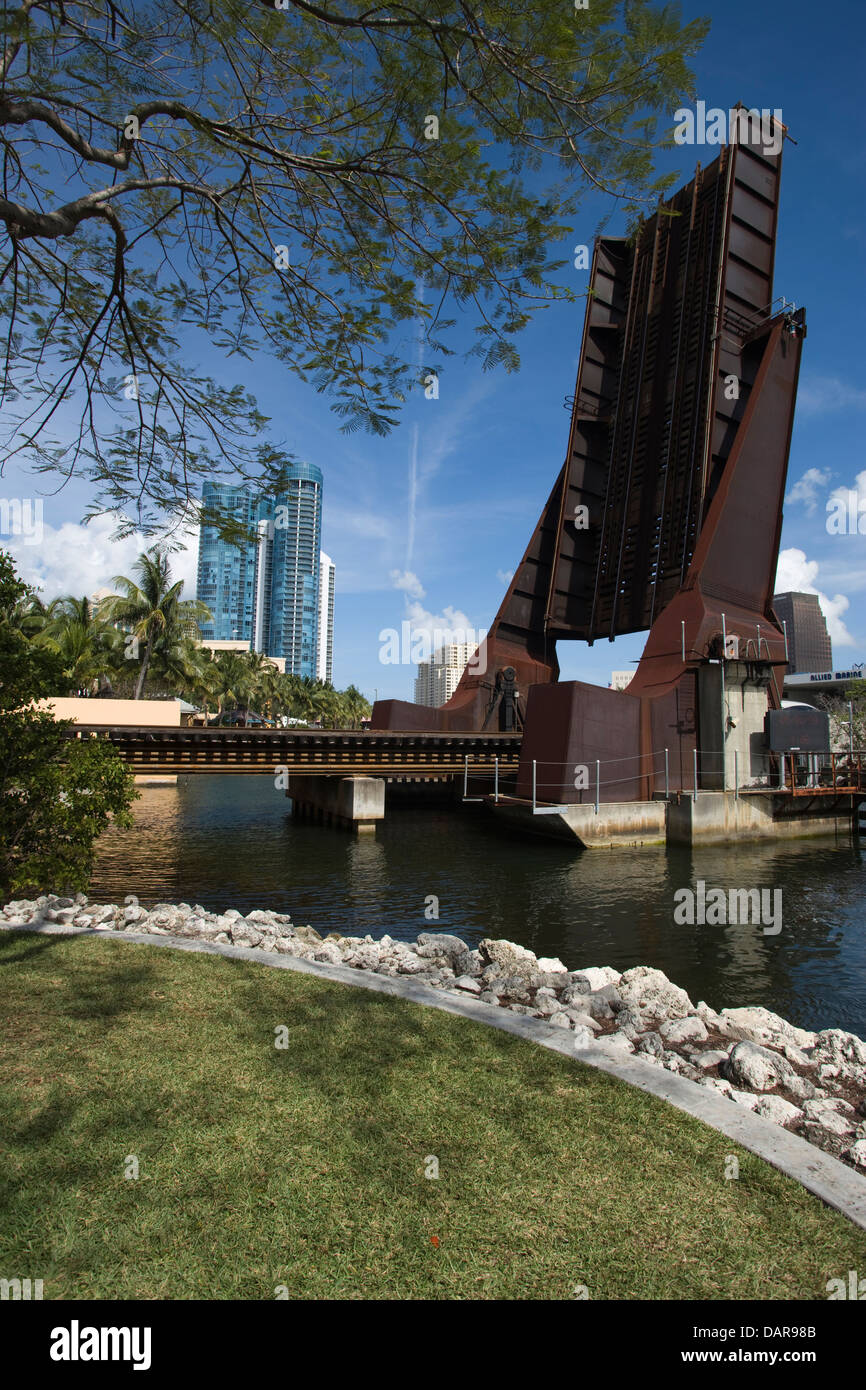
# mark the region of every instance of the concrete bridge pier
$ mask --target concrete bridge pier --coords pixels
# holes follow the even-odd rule
[[[385,817],[385,781],[380,778],[365,776],[323,776],[291,775],[286,794],[291,799],[293,816],[309,818],[324,824],[339,826],[360,833],[375,833],[376,823]]]

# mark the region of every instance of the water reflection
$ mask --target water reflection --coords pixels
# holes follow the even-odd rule
[[[265,777],[190,777],[174,787],[143,788],[130,831],[111,831],[101,840],[91,897],[112,902],[133,891],[146,903],[162,899],[199,903],[213,909],[273,907],[325,932],[412,937],[431,926],[423,914],[430,894],[439,897],[438,925],[476,943],[482,936],[503,936],[523,943],[542,955],[558,955],[571,968],[592,964],[658,966],[692,995],[718,1007],[758,1002],[807,1027],[842,1026],[866,1036],[866,880],[861,850],[845,839],[671,850],[657,848],[579,853],[558,843],[526,840],[503,833],[480,807],[456,815],[444,807],[398,809],[374,837],[355,837],[306,822],[293,822],[285,797]],[[783,927],[775,937],[751,925],[676,925],[673,916],[676,890],[703,878],[708,886],[783,889]]]

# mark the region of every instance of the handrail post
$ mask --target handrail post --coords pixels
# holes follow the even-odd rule
[[[464,801],[467,797],[468,791],[468,753],[464,759],[464,789],[463,793]]]
[[[727,726],[726,689],[725,667],[727,638],[726,627],[726,616],[723,611],[722,616],[722,636],[723,642],[720,666],[721,680],[721,704],[722,726],[721,755],[721,769],[722,791],[726,792],[726,748]]]
[[[735,790],[735,800],[739,800],[739,782],[738,759],[738,750],[735,748],[734,753]]]
[[[595,814],[598,815],[599,811],[600,789],[600,760],[596,759],[596,784],[595,807]]]
[[[669,799],[669,749],[666,747],[664,751],[665,757],[665,796],[666,800]]]
[[[533,814],[535,814],[536,806],[537,773],[537,767],[536,760],[533,758],[532,765],[532,806]]]
[[[499,796],[499,761],[498,756],[495,756],[494,763],[494,798],[496,802],[498,802]]]
[[[693,801],[696,802],[698,793],[698,751],[696,746],[693,752]]]

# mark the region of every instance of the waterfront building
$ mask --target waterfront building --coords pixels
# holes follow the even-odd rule
[[[232,651],[247,653],[251,650],[250,641],[203,640],[197,643],[197,645],[208,650],[215,656],[221,652]],[[274,656],[266,656],[267,663],[282,673],[285,673],[285,658]]]
[[[414,685],[414,703],[437,707],[443,705],[455,691],[465,668],[477,650],[477,643],[455,643],[445,645],[433,653],[430,661],[418,663],[417,674]]]
[[[250,488],[205,482],[202,497],[206,523],[200,530],[196,596],[211,610],[213,621],[202,626],[202,638],[206,642],[247,642],[250,649],[284,660],[286,672],[312,678],[317,674],[319,630],[319,584],[322,492],[322,473],[314,464],[296,463],[287,468],[285,485],[277,495],[263,496]],[[210,519],[217,515],[236,521],[247,534],[239,541],[224,539]]]
[[[634,675],[634,670],[618,670],[611,672],[611,680],[608,688],[617,691],[624,691],[631,681]]]
[[[786,625],[788,650],[788,672],[793,673],[829,672],[833,669],[831,641],[817,595],[799,592],[788,592],[773,595],[773,607],[780,622]]]
[[[321,680],[332,684],[335,580],[335,565],[329,556],[321,551],[318,605],[318,638],[317,677]]]

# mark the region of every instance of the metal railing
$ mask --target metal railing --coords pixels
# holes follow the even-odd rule
[[[778,789],[786,791],[793,796],[840,795],[866,792],[866,752],[818,754],[802,754],[795,751],[779,755],[779,774]]]
[[[493,802],[498,803],[502,799],[530,801],[533,815],[558,814],[563,804],[594,804],[595,815],[599,813],[603,789],[619,785],[631,785],[647,777],[651,778],[654,797],[671,798],[671,749],[665,748],[648,753],[607,760],[594,759],[583,763],[533,759],[530,764],[531,792],[529,797],[518,797],[501,791],[501,774],[506,771],[514,775],[514,760],[507,762],[494,755],[492,773],[489,767],[471,766],[469,754],[464,759],[463,801],[483,802],[490,793],[469,795],[471,777],[475,793],[479,782],[491,781]],[[768,771],[746,783],[740,779],[739,753],[735,749],[733,786],[705,788],[712,791],[731,790],[737,800],[742,793],[783,793],[794,796],[825,796],[866,793],[866,752],[819,754],[788,753],[769,756]],[[539,796],[539,786],[550,780],[545,774],[546,769],[566,769],[585,769],[589,779],[576,789],[591,793],[588,801],[551,802]],[[686,784],[682,768],[677,793],[696,801],[701,790],[701,762],[703,758],[718,759],[719,750],[702,750],[692,749],[690,786]],[[624,776],[606,776],[615,766],[630,763],[639,765]],[[721,768],[705,769],[704,776],[721,777]]]
[[[664,781],[664,797],[670,797],[670,749],[661,749],[650,753],[605,760],[596,759],[581,763],[534,759],[531,763],[531,802],[533,815],[555,814],[559,812],[563,803],[540,802],[538,792],[538,768],[576,768],[586,769],[590,780],[579,789],[594,792],[594,810],[598,815],[603,787],[631,784],[647,776]],[[469,756],[465,758],[463,800],[469,802],[483,802],[487,796],[469,795],[470,772],[474,783],[486,780],[483,771],[477,768],[470,769]],[[495,755],[492,775],[493,799],[497,803],[504,797],[500,785],[500,775],[506,765]],[[602,776],[602,770],[623,763],[638,763],[638,769],[620,777]],[[508,799],[516,799],[509,792]],[[643,766],[649,759],[650,767]]]

